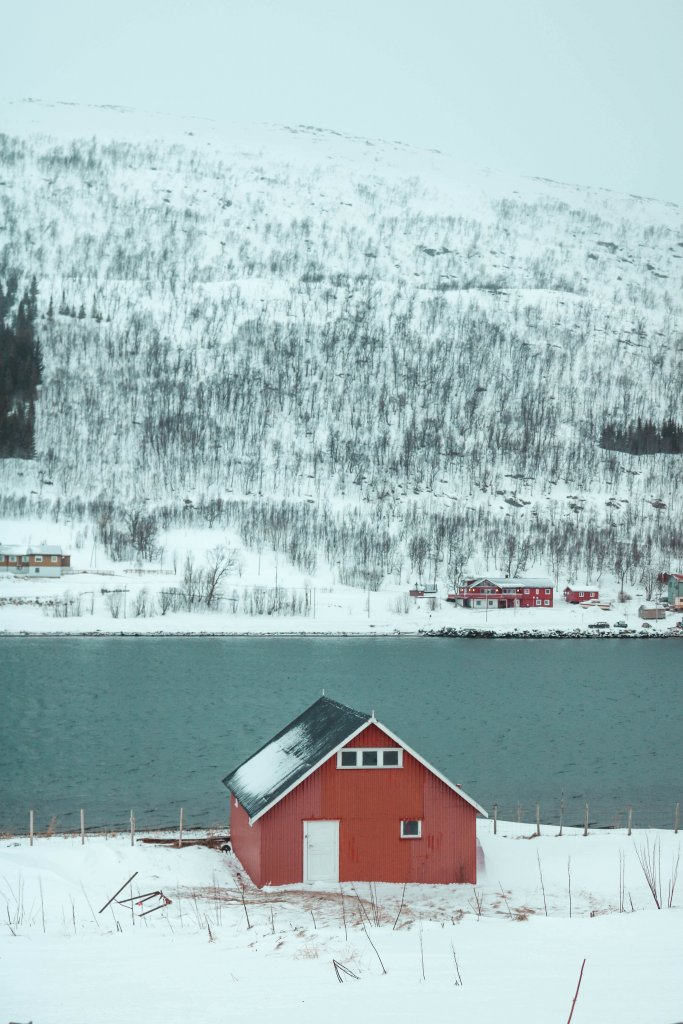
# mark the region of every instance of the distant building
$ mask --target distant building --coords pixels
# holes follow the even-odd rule
[[[639,608],[638,613],[640,618],[644,620],[658,620],[665,619],[666,615],[665,609],[654,605],[642,604]]]
[[[230,826],[232,849],[256,886],[320,882],[330,884],[357,881],[379,882],[476,883],[477,869],[476,815],[487,815],[483,808],[376,719],[323,696],[222,780],[230,791]]]
[[[596,589],[591,589],[586,586],[582,587],[574,588],[567,586],[563,592],[564,600],[569,603],[574,604],[578,604],[589,601],[597,601],[599,598],[599,591]]]
[[[669,606],[674,609],[679,610],[683,609],[683,573],[668,573],[667,591],[667,595]]]
[[[409,590],[409,596],[420,598],[428,598],[437,596],[437,587],[436,583],[425,583],[415,582],[414,587]]]
[[[0,546],[0,573],[9,573],[15,575],[37,577],[61,577],[63,568],[70,568],[70,555],[63,553],[61,547],[50,545],[31,546],[27,550],[14,547]]]
[[[553,581],[543,578],[504,578],[486,577],[465,579],[453,594],[449,595],[449,600],[461,607],[479,609],[553,607]]]

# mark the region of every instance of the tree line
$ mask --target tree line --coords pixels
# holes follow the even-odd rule
[[[670,418],[662,421],[658,424],[651,419],[644,419],[640,417],[623,425],[613,422],[606,422],[600,434],[600,448],[623,452],[634,455],[671,454],[683,454],[683,425]]]
[[[36,321],[38,310],[38,286],[35,276],[31,278],[30,284],[19,297],[20,275],[14,271],[4,280],[0,278],[0,458],[28,459],[34,457],[35,407],[38,386],[41,380],[41,351],[36,329]]]

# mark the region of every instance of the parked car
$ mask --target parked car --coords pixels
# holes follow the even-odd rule
[[[614,623],[614,628],[621,629],[627,629],[629,628],[627,622],[623,620],[619,620]]]
[[[610,629],[610,623],[606,621],[596,621],[598,622],[589,623],[589,628],[600,629]]]

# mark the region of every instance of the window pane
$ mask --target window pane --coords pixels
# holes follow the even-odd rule
[[[349,750],[344,750],[341,754],[341,762],[342,766],[355,767],[357,763],[357,751]]]
[[[419,836],[419,820],[407,820],[402,822],[402,835],[405,837]]]
[[[399,750],[383,750],[383,762],[384,766],[398,766],[399,760]]]
[[[362,753],[362,762],[363,766],[376,766],[378,763],[378,752],[375,750],[364,750]]]

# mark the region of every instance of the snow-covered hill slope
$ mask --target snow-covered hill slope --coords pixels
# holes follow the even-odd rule
[[[21,102],[0,105],[0,280],[36,278],[44,370],[36,414],[36,459],[3,461],[0,514],[86,520],[115,557],[150,557],[157,528],[206,525],[234,530],[247,548],[280,550],[303,572],[336,565],[342,582],[374,587],[399,570],[449,579],[463,571],[542,569],[557,577],[613,571],[615,564],[673,566],[683,557],[680,505],[683,455],[634,456],[598,447],[604,424],[683,418],[683,216],[680,207],[633,196],[477,170],[443,154],[306,127],[236,126],[115,109]],[[129,520],[134,511],[150,517],[152,542],[142,541]]]

